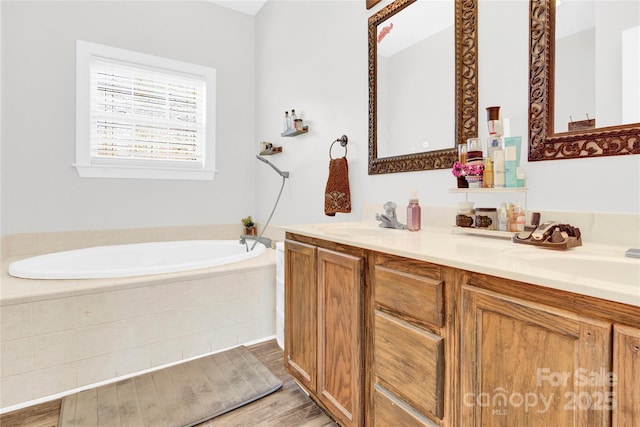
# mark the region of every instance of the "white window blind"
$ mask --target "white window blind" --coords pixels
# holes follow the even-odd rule
[[[102,58],[94,58],[91,62],[91,156],[97,158],[115,158],[157,162],[185,162],[201,168],[204,159],[205,123],[205,105],[206,81],[196,76],[183,76],[116,63]]]
[[[76,165],[81,176],[102,176],[148,178],[209,179],[213,177],[213,152],[210,118],[209,104],[215,105],[215,97],[212,101],[210,84],[215,85],[215,70],[142,54],[78,41],[77,121],[78,125]],[[197,171],[207,172],[206,176],[198,176]],[[189,73],[195,66],[197,73]]]

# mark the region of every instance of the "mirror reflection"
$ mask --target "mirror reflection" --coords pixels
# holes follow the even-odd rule
[[[454,147],[456,137],[455,124],[455,51],[454,0],[440,1],[418,1],[377,25],[377,116],[378,158],[450,148]]]
[[[457,157],[457,144],[477,135],[477,10],[477,0],[395,0],[370,17],[368,21],[369,133],[369,146],[368,171],[369,175],[451,168]]]
[[[640,122],[640,11],[640,2],[620,1],[556,1],[554,122],[553,133],[599,128]]]

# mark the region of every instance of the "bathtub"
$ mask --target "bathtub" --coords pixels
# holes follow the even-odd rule
[[[236,240],[188,240],[186,241],[175,241],[103,246],[40,255],[11,263],[8,271],[11,276],[30,279],[85,279],[125,277],[169,273],[213,267],[238,262],[264,254],[266,247],[258,242],[253,250],[247,252],[247,247]],[[254,242],[249,242],[250,248]]]

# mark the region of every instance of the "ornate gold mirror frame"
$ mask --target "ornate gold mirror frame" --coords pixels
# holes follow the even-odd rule
[[[554,133],[554,69],[555,47],[555,0],[530,0],[530,38],[529,47],[530,59],[529,82],[529,141],[528,160],[532,161],[640,154],[640,123],[599,128],[581,131]]]
[[[477,136],[478,109],[477,58],[477,0],[455,0],[455,27],[456,109],[456,140],[453,148],[380,158],[378,158],[377,135],[377,26],[391,16],[413,3],[416,0],[396,0],[370,17],[368,23],[369,100],[369,145],[368,174],[380,174],[451,168],[457,159],[457,144],[464,143],[469,138]],[[417,122],[416,126],[425,125]]]

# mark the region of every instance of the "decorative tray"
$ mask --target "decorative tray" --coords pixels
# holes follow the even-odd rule
[[[526,238],[521,238],[518,234],[514,235],[512,239],[513,243],[523,244],[553,249],[565,250],[574,247],[582,246],[581,235],[579,228],[570,226],[569,224],[556,224],[550,231],[543,236],[542,240],[536,240],[532,238],[530,233]]]

